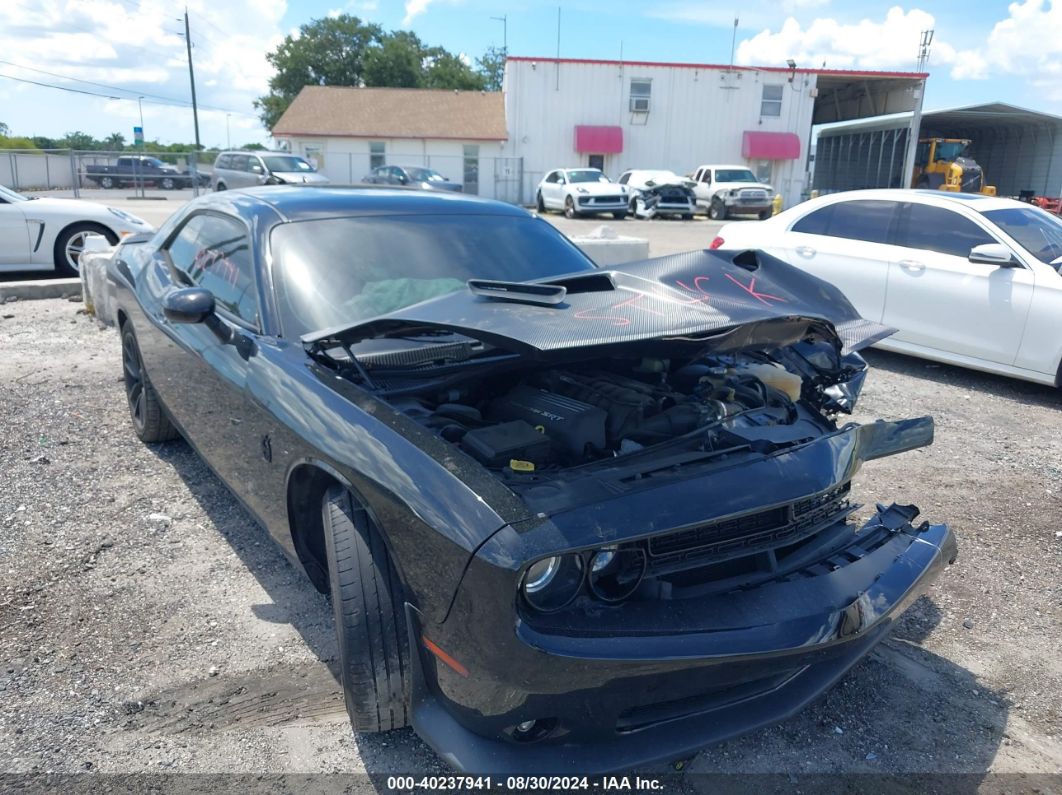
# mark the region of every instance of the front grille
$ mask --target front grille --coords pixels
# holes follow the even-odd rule
[[[655,558],[676,559],[695,556],[716,556],[736,551],[775,546],[788,542],[805,532],[848,510],[847,496],[851,485],[846,483],[833,489],[793,503],[738,517],[718,520],[678,532],[652,537],[648,541],[649,554]]]
[[[591,199],[592,203],[601,204],[610,204],[623,203],[624,201],[623,197],[619,196],[598,196]]]
[[[741,190],[739,193],[739,198],[743,201],[761,201],[766,200],[767,196],[766,191],[760,190]]]

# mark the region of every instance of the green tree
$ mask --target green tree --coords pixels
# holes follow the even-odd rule
[[[10,134],[10,129],[6,123],[0,122],[0,136],[7,138]]]
[[[103,142],[106,149],[110,151],[122,151],[125,147],[125,139],[123,134],[119,132],[114,132],[108,136]]]
[[[267,57],[275,72],[269,83],[269,93],[254,101],[263,123],[267,128],[272,129],[288,106],[302,88],[307,85],[359,86],[363,84],[364,59],[367,49],[378,42],[382,35],[382,29],[377,24],[365,23],[355,16],[343,14],[333,18],[317,19],[301,26],[297,38],[289,34]]]
[[[428,60],[423,82],[425,88],[472,90],[485,90],[486,82],[483,76],[475,71],[458,56],[439,48],[438,52],[433,53]]]
[[[504,71],[507,52],[505,48],[491,47],[486,50],[483,56],[477,59],[477,71],[484,79],[486,91],[502,91]]]
[[[100,142],[92,136],[86,133],[78,131],[68,133],[58,142],[61,148],[80,150],[97,150],[100,146]]]
[[[413,88],[421,86],[424,78],[424,63],[428,55],[428,49],[414,33],[407,31],[396,31],[381,36],[379,43],[366,51],[364,58],[364,85],[372,87],[400,87]]]
[[[61,148],[59,141],[43,136],[33,136],[32,139],[35,147],[43,150],[56,149]]]

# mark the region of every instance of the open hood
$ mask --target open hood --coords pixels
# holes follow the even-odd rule
[[[542,298],[543,288],[524,294],[518,284],[502,285],[496,295],[486,295],[484,289],[467,289],[416,304],[350,327],[325,330],[304,336],[301,341],[310,350],[394,335],[450,331],[535,359],[560,358],[564,353],[599,348],[663,339],[703,340],[714,352],[731,352],[758,346],[782,347],[813,335],[832,341],[844,353],[859,350],[890,335],[895,330],[862,318],[839,289],[763,252],[726,253],[703,250],[627,264],[620,268],[584,272],[534,283],[556,287],[547,301]]]

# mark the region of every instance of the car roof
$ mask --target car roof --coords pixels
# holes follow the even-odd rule
[[[701,169],[707,168],[716,169],[738,169],[751,171],[751,169],[748,165],[740,164],[705,164],[697,167]]]
[[[340,216],[399,214],[466,214],[520,217],[531,217],[527,211],[514,205],[464,194],[439,191],[424,191],[401,188],[366,186],[326,186],[278,185],[229,190],[208,194],[197,200],[200,207],[221,206],[247,210],[249,205],[272,208],[282,219],[291,221]]]
[[[286,156],[301,157],[299,154],[281,150],[226,150],[219,153],[219,155],[228,155],[232,154],[249,155],[281,155]]]
[[[985,212],[997,209],[1033,206],[1009,198],[926,189],[880,188],[848,191],[821,196],[814,200],[819,204],[825,204],[837,201],[862,199],[900,201],[915,199],[941,206],[963,206],[978,212]],[[798,204],[794,208],[803,206]]]

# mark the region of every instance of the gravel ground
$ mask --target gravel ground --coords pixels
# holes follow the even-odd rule
[[[0,772],[213,772],[220,773],[445,772],[445,765],[408,730],[378,737],[351,735],[334,673],[336,653],[328,607],[184,443],[143,446],[129,428],[120,376],[120,347],[115,332],[98,330],[76,303],[54,300],[0,305],[0,717]],[[1062,502],[1062,398],[1054,390],[879,352],[868,354],[873,368],[856,419],[935,415],[938,441],[929,449],[870,463],[855,481],[859,500],[914,502],[930,520],[951,522],[960,540],[960,559],[902,619],[891,637],[816,705],[775,727],[704,751],[685,768],[692,772],[851,773],[971,773],[1059,773],[1062,769],[1062,642],[1062,536],[1057,519]],[[926,791],[911,779],[902,779],[899,791]]]

